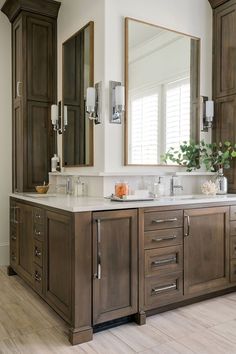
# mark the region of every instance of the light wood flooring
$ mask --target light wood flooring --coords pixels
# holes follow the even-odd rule
[[[0,267],[0,353],[8,354],[12,353],[33,354],[68,354],[72,353],[89,354],[127,354],[131,353],[154,354],[189,354],[194,353],[201,354],[236,353],[236,293],[192,305],[148,318],[146,326],[138,326],[132,323],[118,327],[95,334],[92,342],[72,347],[69,343],[67,337],[67,328],[62,320],[30,289],[17,276],[11,277],[6,276],[6,268]]]

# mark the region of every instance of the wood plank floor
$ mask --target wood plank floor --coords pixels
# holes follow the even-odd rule
[[[231,354],[236,353],[236,293],[192,305],[148,318],[146,326],[138,326],[132,323],[128,324],[95,334],[92,342],[72,347],[69,343],[67,337],[67,328],[62,320],[30,289],[17,276],[11,277],[6,276],[6,268],[0,267],[0,354],[16,353],[29,354],[69,354],[73,353],[88,354],[127,354],[131,353],[154,354],[189,354],[193,353],[202,354]]]

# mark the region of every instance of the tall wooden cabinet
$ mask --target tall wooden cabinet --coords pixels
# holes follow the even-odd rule
[[[213,12],[213,97],[216,106],[213,136],[215,141],[224,141],[229,140],[235,143],[236,141],[236,64],[235,66],[236,58],[236,0],[209,0],[214,9]],[[225,172],[228,178],[230,192],[236,193],[236,163],[234,162],[231,169]]]
[[[45,0],[40,0],[34,1],[30,0],[7,0],[1,9],[8,17],[12,24],[12,67],[13,73],[12,77],[13,81],[13,190],[18,192],[34,190],[34,186],[48,180],[48,173],[50,170],[50,158],[53,156],[55,139],[50,118],[50,108],[52,104],[56,102],[57,92],[56,84],[57,68],[57,17],[60,6],[60,2]]]

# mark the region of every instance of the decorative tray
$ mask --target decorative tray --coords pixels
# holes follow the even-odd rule
[[[124,198],[117,197],[113,195],[110,198],[111,201],[120,202],[131,202],[148,201],[154,201],[154,198],[150,197],[140,197],[133,195],[124,197]]]

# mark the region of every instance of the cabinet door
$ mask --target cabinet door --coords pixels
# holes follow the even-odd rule
[[[235,68],[236,56],[236,25],[235,27],[236,19],[236,0],[232,0],[215,10],[214,15],[214,52],[213,63],[214,83],[213,87],[214,93],[214,97],[217,98],[229,95],[236,94],[236,72]]]
[[[46,281],[45,288],[45,296],[49,304],[62,315],[65,320],[69,321],[71,317],[71,275],[72,269],[71,265],[72,259],[72,235],[71,218],[65,214],[46,211],[46,245],[45,249],[46,259],[46,272],[45,277]]]
[[[225,287],[229,282],[229,207],[217,207],[215,208],[209,208],[185,210],[184,214],[185,222],[184,255],[184,291],[185,295],[198,294],[209,292]]]
[[[137,265],[138,261],[137,256],[138,240],[137,229],[137,214],[136,210],[127,210],[123,211],[99,212],[93,214],[93,233],[94,271],[93,306],[93,323],[96,324],[137,313]]]
[[[18,246],[18,261],[17,272],[29,282],[32,283],[34,274],[33,263],[33,209],[30,205],[18,203],[16,205],[18,236],[19,240],[18,241],[19,245]]]

